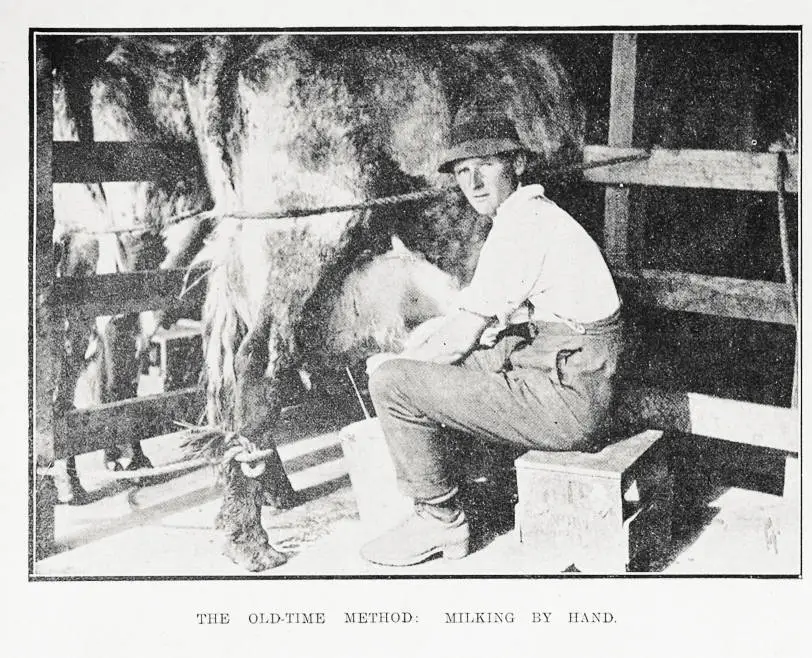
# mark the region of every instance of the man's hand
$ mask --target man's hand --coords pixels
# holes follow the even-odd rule
[[[463,359],[476,347],[485,328],[491,323],[491,319],[463,310],[459,310],[441,318],[431,328],[425,327],[426,338],[417,344],[406,349],[400,356],[405,358],[444,364],[453,364]]]
[[[479,342],[480,345],[491,349],[496,343],[499,335],[503,329],[501,326],[487,327],[480,337]]]
[[[410,333],[404,344],[404,351],[411,351],[417,349],[427,341],[431,335],[435,333],[442,325],[446,320],[446,316],[438,316],[425,321],[413,329]]]

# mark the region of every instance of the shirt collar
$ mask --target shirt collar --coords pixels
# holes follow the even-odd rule
[[[542,198],[544,195],[544,187],[539,184],[533,184],[524,186],[520,183],[515,191],[501,204],[496,213],[495,220],[501,215],[511,213],[513,208],[517,207],[530,200],[536,198]]]

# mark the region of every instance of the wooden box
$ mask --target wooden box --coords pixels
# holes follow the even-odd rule
[[[383,531],[398,523],[411,511],[412,501],[398,491],[394,466],[378,418],[373,418],[351,424],[342,429],[340,433],[341,444],[361,520],[370,530]]]
[[[670,545],[671,527],[672,485],[660,431],[650,430],[611,445],[596,453],[531,451],[516,459],[518,498],[516,509],[516,525],[519,541],[536,549],[546,562],[552,560],[586,572],[621,573],[627,570],[646,569],[662,557]]]

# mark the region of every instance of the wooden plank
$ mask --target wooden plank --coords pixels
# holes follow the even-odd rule
[[[52,307],[68,309],[78,316],[92,317],[160,309],[175,309],[192,303],[191,299],[180,298],[185,277],[190,285],[205,273],[205,269],[196,269],[189,272],[184,269],[167,270],[145,271],[97,275],[89,277],[61,277],[55,280],[46,296],[46,303]]]
[[[796,331],[796,340],[794,352],[794,357],[793,380],[791,394],[791,406],[795,408],[799,407],[800,399],[800,343],[798,334]]]
[[[200,175],[200,162],[196,148],[189,144],[180,143],[100,142],[87,143],[60,141],[53,144],[53,177],[55,183],[87,183],[100,182],[173,180],[189,178]]]
[[[60,316],[42,303],[44,294],[56,274],[53,250],[53,233],[54,229],[52,169],[53,91],[50,73],[51,64],[39,42],[30,36],[29,47],[29,61],[33,60],[35,68],[31,73],[34,82],[33,97],[28,100],[34,112],[33,169],[29,174],[36,177],[35,189],[35,202],[30,220],[29,253],[29,291],[33,287],[34,301],[29,341],[33,341],[33,378],[29,390],[29,407],[32,411],[29,463],[30,477],[33,487],[29,501],[29,513],[31,521],[29,572],[33,571],[33,562],[49,555],[54,545],[54,508],[57,497],[52,478],[35,475],[37,467],[46,467],[52,464],[56,455],[55,436],[59,429],[59,418],[55,417],[53,404],[59,372],[62,346]]]
[[[692,188],[723,189],[762,192],[776,192],[777,154],[711,150],[685,149],[679,150],[653,149],[648,159],[617,164],[607,167],[598,167],[585,170],[584,177],[591,182],[612,185],[639,185]],[[645,155],[646,150],[638,148],[624,148],[589,144],[584,151],[584,160],[586,164],[614,158]],[[788,154],[789,169],[785,187],[788,193],[798,193],[798,154]]]
[[[117,443],[125,443],[171,432],[179,431],[172,421],[197,422],[205,405],[205,392],[197,386],[176,391],[99,405],[91,408],[71,411],[66,416],[65,431],[57,436],[56,449],[57,459],[99,450]]]
[[[630,189],[626,187],[622,188],[608,186],[605,191],[605,200],[604,249],[607,260],[611,267],[627,269],[631,267],[630,252],[628,238],[631,219]]]
[[[784,484],[783,495],[793,500],[800,500],[801,490],[801,476],[800,461],[798,457],[793,455],[787,458],[784,469]]]
[[[637,36],[633,34],[615,34],[613,38],[613,49],[608,144],[613,147],[630,147],[632,143],[634,116],[634,102],[636,82]],[[616,187],[609,186],[605,192],[604,248],[609,262],[613,267],[626,268],[630,266],[629,254],[638,250],[629,245],[630,211],[630,190],[622,186]]]
[[[780,283],[737,279],[680,272],[643,269],[637,272],[616,272],[615,277],[623,297],[637,304],[658,307],[670,310],[793,325],[795,321],[785,285]]]
[[[697,393],[664,391],[660,389],[630,387],[620,393],[618,416],[620,424],[694,434],[716,439],[797,454],[800,446],[800,419],[799,410],[727,399]]]
[[[636,83],[637,53],[637,34],[619,33],[613,36],[613,49],[610,100],[610,109],[608,143],[613,146],[631,146],[634,118],[634,103]]]

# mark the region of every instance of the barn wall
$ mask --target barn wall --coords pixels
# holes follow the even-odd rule
[[[633,145],[646,148],[709,149],[762,152],[783,146],[792,149],[798,127],[798,40],[795,34],[753,34],[735,35],[695,34],[691,35],[643,34],[638,36],[638,61]],[[637,356],[630,365],[631,377],[644,383],[703,392],[726,397],[786,406],[790,403],[796,337],[794,327],[646,308],[633,310]],[[631,189],[631,216],[641,220],[633,266],[744,279],[783,282],[776,194],[733,191],[652,187]],[[793,275],[797,281],[798,195],[786,195]],[[584,96],[604,103],[605,92],[601,83]],[[608,55],[604,49],[596,49],[604,63]],[[587,112],[595,116],[594,106],[588,105]]]

